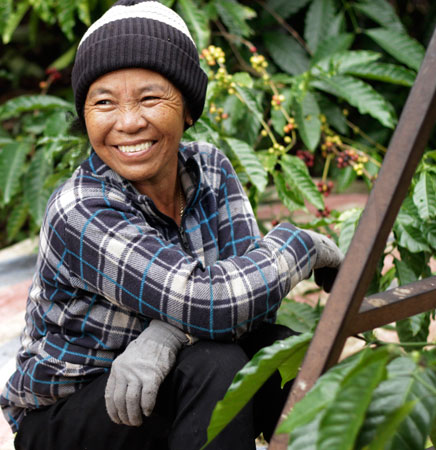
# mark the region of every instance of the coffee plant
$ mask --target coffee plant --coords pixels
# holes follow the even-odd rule
[[[330,234],[346,252],[360,217],[361,210],[329,211],[324,200],[333,192],[342,192],[358,181],[371,189],[407,95],[415,79],[436,21],[436,3],[428,1],[348,0],[167,0],[162,2],[183,16],[196,43],[209,81],[205,110],[197,124],[186,132],[185,140],[202,140],[215,144],[229,156],[256,212],[261,204],[280,202],[288,211],[279,219],[297,222],[296,211],[308,210],[317,212],[310,222],[297,224]],[[69,82],[71,66],[80,37],[89,25],[114,2],[110,0],[1,0],[0,5],[0,35],[4,44],[0,62],[1,111],[0,115],[0,246],[14,243],[38,231],[48,197],[90,151],[85,137],[68,131],[74,110]],[[366,348],[329,370],[283,422],[281,431],[290,433],[289,449],[424,449],[434,434],[436,397],[435,348],[428,340],[431,313],[424,313],[395,324],[399,343],[383,343],[373,332],[359,335]],[[373,293],[430,276],[436,245],[436,154],[432,137],[394,226],[369,292]],[[216,407],[209,430],[210,440],[224,427],[274,370],[279,369],[285,382],[295,377],[323,309],[285,298],[278,319],[303,334],[260,351],[236,377],[225,398]],[[267,232],[271,223],[259,221],[262,231]]]

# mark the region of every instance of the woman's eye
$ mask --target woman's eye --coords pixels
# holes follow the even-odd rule
[[[159,99],[159,97],[153,96],[145,96],[147,97],[143,97],[142,100],[144,102],[151,101],[155,101]]]
[[[111,104],[110,100],[102,99],[104,100],[98,100],[96,103],[96,105],[109,105]]]

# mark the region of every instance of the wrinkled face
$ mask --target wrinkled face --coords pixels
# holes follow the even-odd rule
[[[143,186],[177,174],[177,157],[179,144],[184,130],[185,121],[190,120],[190,115],[185,110],[181,93],[172,83],[158,73],[146,69],[130,68],[108,73],[97,79],[89,88],[84,107],[84,114],[86,126],[91,145],[104,162],[123,177],[133,182],[140,192]]]

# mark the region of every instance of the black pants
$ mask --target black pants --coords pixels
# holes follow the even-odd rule
[[[179,354],[176,365],[160,388],[154,413],[138,427],[113,424],[106,412],[104,394],[108,374],[101,375],[81,390],[51,406],[36,410],[28,414],[21,423],[15,442],[16,449],[21,450],[197,450],[207,441],[207,429],[214,406],[224,395],[235,375],[259,349],[295,333],[281,325],[267,325],[241,339],[237,344],[202,341],[184,349]],[[262,431],[267,439],[271,436],[291,386],[287,384],[284,389],[280,388],[280,375],[276,372],[258,392],[252,400],[207,448],[211,450],[255,450],[255,439]]]

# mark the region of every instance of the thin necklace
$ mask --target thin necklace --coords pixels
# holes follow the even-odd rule
[[[180,183],[179,184],[179,192],[180,210],[180,218],[182,218],[184,211],[184,197],[182,187]]]

